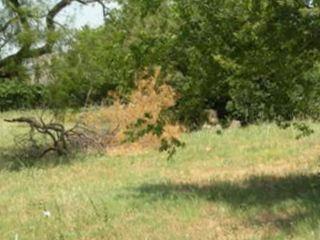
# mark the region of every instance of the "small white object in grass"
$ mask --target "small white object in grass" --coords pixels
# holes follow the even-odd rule
[[[44,211],[43,212],[43,216],[46,217],[51,217],[51,215],[50,211],[46,210]]]

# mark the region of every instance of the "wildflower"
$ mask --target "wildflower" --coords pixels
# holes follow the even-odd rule
[[[51,215],[50,211],[46,210],[43,211],[43,216],[45,217],[49,217],[47,218],[51,217]]]

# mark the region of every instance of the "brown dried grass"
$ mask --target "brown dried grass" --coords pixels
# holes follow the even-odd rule
[[[162,138],[163,139],[178,138],[179,136],[184,130],[183,126],[172,124],[166,122],[162,136],[158,137],[150,133],[140,138],[135,143],[130,143],[126,142],[127,137],[126,133],[132,124],[133,124],[139,119],[145,119],[146,121],[142,127],[151,124],[156,124],[161,112],[175,105],[177,95],[173,89],[168,84],[157,85],[160,74],[160,70],[158,68],[153,75],[149,75],[147,72],[143,72],[136,84],[136,89],[132,92],[128,98],[128,103],[124,103],[118,94],[114,92],[107,94],[115,100],[111,106],[105,106],[96,111],[86,114],[85,121],[90,125],[102,130],[106,128],[112,131],[116,129],[115,136],[109,144],[108,153],[114,155],[131,154],[140,153],[149,149],[159,147]],[[149,116],[149,118],[145,118],[146,112]]]

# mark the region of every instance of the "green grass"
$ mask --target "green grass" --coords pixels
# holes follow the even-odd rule
[[[320,131],[320,124],[310,123],[316,133],[311,136],[300,140],[295,140],[296,132],[293,128],[282,130],[271,124],[266,124],[239,129],[227,130],[221,136],[209,131],[201,131],[183,136],[187,146],[176,154],[172,160],[168,161],[166,155],[151,151],[144,154],[128,156],[79,155],[70,159],[64,164],[50,164],[51,159],[44,159],[50,163],[38,163],[35,167],[14,171],[7,168],[8,162],[15,159],[7,159],[5,154],[0,154],[1,165],[0,180],[0,239],[160,239],[320,239],[320,181],[319,177]],[[4,123],[1,119],[19,114],[20,113],[8,113],[0,115],[0,147],[2,151],[14,149],[13,135],[23,132],[23,128]],[[43,214],[44,209],[50,211],[51,216],[46,218]],[[66,159],[60,159],[61,163]]]

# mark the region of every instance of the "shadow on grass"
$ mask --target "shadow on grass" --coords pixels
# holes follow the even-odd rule
[[[36,157],[31,154],[26,150],[21,151],[14,147],[0,148],[0,170],[15,171],[19,171],[28,168],[50,168],[55,167],[61,165],[68,165],[73,163],[77,161],[82,161],[85,159],[85,155],[80,152],[75,151],[65,156],[59,156],[55,153],[51,153],[43,157]]]
[[[199,198],[214,202],[225,203],[230,206],[232,212],[236,211],[244,213],[240,216],[244,216],[250,225],[260,226],[271,225],[278,229],[290,234],[297,223],[305,220],[309,220],[308,224],[315,225],[310,227],[318,228],[320,220],[320,174],[312,175],[291,175],[284,177],[278,177],[266,175],[264,176],[254,176],[246,180],[236,182],[220,181],[216,181],[206,185],[192,184],[176,184],[172,183],[154,184],[145,184],[134,190],[139,194],[135,195],[150,201],[157,201],[167,199],[194,199]],[[278,207],[272,210],[273,206]]]

